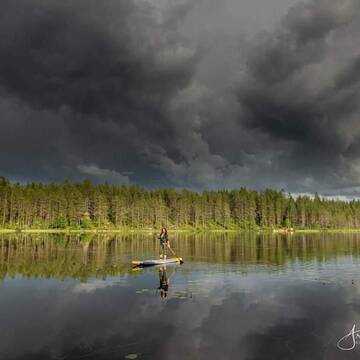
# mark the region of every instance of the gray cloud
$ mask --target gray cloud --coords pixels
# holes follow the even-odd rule
[[[312,180],[309,184],[312,190],[326,187],[331,193],[333,186],[349,186],[352,181],[358,182],[358,171],[354,171],[354,162],[348,151],[357,141],[356,136],[358,129],[356,118],[359,111],[358,103],[359,93],[357,71],[358,55],[355,49],[346,48],[346,43],[355,36],[357,29],[355,25],[359,17],[359,8],[355,1],[338,1],[318,0],[305,3],[300,3],[291,8],[288,13],[275,30],[261,35],[251,44],[246,73],[240,81],[237,90],[238,99],[245,111],[245,122],[248,127],[259,129],[272,137],[273,141],[288,140],[289,144],[283,149],[282,164],[283,171],[293,172],[302,178],[307,172]],[[305,182],[303,188],[308,187]]]
[[[353,196],[358,194],[360,170],[360,127],[357,120],[360,77],[359,28],[359,6],[355,0],[258,0],[224,1],[184,0],[175,3],[169,0],[81,1],[15,1],[4,0],[0,17],[0,32],[9,35],[0,38],[0,115],[2,130],[0,137],[0,169],[3,174],[18,180],[78,180],[89,177],[95,181],[134,182],[149,186],[173,186],[197,189],[247,186],[255,188],[273,187],[299,193],[317,191],[324,194]]]
[[[3,156],[9,158],[16,150],[26,154],[29,144],[16,144],[16,133],[26,137],[27,132],[22,123],[27,116],[38,150],[36,155],[46,158],[48,163],[57,161],[60,168],[67,166],[78,168],[77,163],[93,163],[110,170],[119,167],[129,171],[141,166],[141,149],[148,143],[164,138],[171,152],[171,139],[174,135],[172,128],[165,117],[167,105],[174,94],[190,81],[196,62],[196,50],[188,45],[178,34],[175,26],[166,19],[158,20],[154,7],[144,2],[108,0],[104,2],[92,1],[63,2],[51,1],[45,2],[33,0],[16,2],[8,1],[2,2],[1,32],[11,35],[0,39],[0,84],[2,103],[18,104],[2,110],[3,125],[8,125],[8,119],[12,117],[11,126],[15,132],[3,148]],[[44,112],[50,117],[60,117],[56,122],[63,125],[62,133],[56,133],[57,126],[43,126]],[[56,151],[49,151],[49,145],[54,145],[53,138],[57,139]],[[12,174],[17,171],[5,166],[5,172]],[[178,17],[183,15],[176,6],[174,10]],[[9,137],[9,131],[4,131],[2,137]],[[35,169],[38,162],[30,159]],[[169,8],[167,17],[174,16]],[[50,176],[45,171],[43,177]],[[58,159],[55,152],[61,153]]]

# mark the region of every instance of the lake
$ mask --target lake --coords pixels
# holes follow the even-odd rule
[[[359,359],[360,346],[356,332],[360,327],[360,234],[312,234],[272,235],[210,233],[198,235],[170,234],[172,246],[185,260],[185,264],[132,270],[130,263],[131,259],[149,259],[158,256],[158,244],[154,236],[146,235],[76,235],[0,235],[0,359],[211,359]]]

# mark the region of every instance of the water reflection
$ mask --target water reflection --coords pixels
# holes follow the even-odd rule
[[[114,235],[99,235],[95,236],[83,235],[43,235],[33,236],[21,235],[0,235],[0,279],[21,275],[25,277],[64,278],[75,278],[84,281],[91,277],[104,278],[109,276],[131,274],[128,264],[133,258],[156,258],[158,253],[158,244],[155,238],[145,234],[124,236]],[[273,236],[249,234],[211,234],[184,235],[172,234],[172,245],[176,250],[187,262],[206,263],[221,265],[227,265],[227,269],[233,270],[230,265],[241,266],[246,270],[252,265],[259,270],[272,268],[277,271],[289,266],[295,266],[299,263],[304,264],[319,264],[344,256],[352,259],[360,257],[360,236],[356,234],[317,234],[313,235],[305,234],[289,236],[279,235]]]
[[[275,236],[234,234],[178,236],[171,243],[185,260],[185,264],[132,270],[129,261],[134,258],[153,258],[158,254],[156,239],[145,235],[84,237],[80,236],[2,236],[0,240],[0,270],[2,280],[0,284],[0,356],[5,359],[121,359],[126,357],[142,359],[277,359],[354,359],[359,357],[360,345],[345,353],[337,348],[337,342],[351,331],[354,324],[360,329],[360,236],[353,234]]]
[[[166,266],[160,266],[159,269],[159,285],[158,289],[160,293],[160,297],[162,298],[166,298],[168,293],[170,281],[171,277],[174,275],[175,271],[173,270],[170,276],[168,276]]]

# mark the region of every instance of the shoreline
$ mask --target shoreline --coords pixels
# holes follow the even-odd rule
[[[304,234],[319,233],[360,233],[360,228],[341,228],[325,229],[327,228],[319,229],[294,229],[293,231],[289,231],[282,229],[269,229],[265,228],[251,229],[219,229],[203,228],[171,229],[167,229],[174,233],[248,233],[269,233],[275,235],[292,235],[298,233]],[[37,234],[41,233],[48,234],[108,234],[114,233],[123,234],[139,233],[154,234],[158,233],[158,229],[136,229],[132,228],[112,229],[10,229],[6,228],[2,229],[0,227],[0,234],[14,234],[18,233],[27,234]]]

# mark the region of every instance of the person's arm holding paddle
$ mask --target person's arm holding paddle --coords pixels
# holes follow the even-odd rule
[[[170,246],[170,242],[168,238],[167,228],[162,228],[159,236],[160,244],[160,259],[166,260],[167,254],[166,255],[167,251],[168,248],[171,252],[177,259],[180,263],[183,263],[183,261],[181,257],[177,256],[173,249]]]
[[[181,264],[183,263],[183,259],[176,254],[174,250],[170,247],[170,242],[168,241],[167,243],[168,247],[171,252],[178,260]]]

